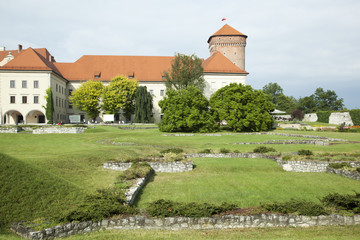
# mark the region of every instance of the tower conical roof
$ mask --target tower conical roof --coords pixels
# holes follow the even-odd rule
[[[224,26],[212,35],[209,37],[208,42],[209,43],[212,37],[219,36],[242,36],[246,38],[248,36],[238,31],[232,27],[227,24],[224,25]]]

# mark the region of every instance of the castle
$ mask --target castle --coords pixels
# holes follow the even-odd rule
[[[139,81],[139,86],[146,86],[148,90],[153,96],[153,115],[156,122],[161,121],[161,110],[157,104],[165,95],[166,88],[164,83],[165,79],[163,72],[171,69],[171,63],[174,57],[158,56],[119,56],[85,55],[72,63],[66,63],[56,62],[54,58],[46,48],[31,48],[23,49],[20,44],[17,50],[6,50],[4,46],[0,50],[0,124],[31,124],[46,123],[45,111],[46,99],[46,89],[51,88],[53,93],[54,111],[53,116],[54,122],[60,122],[69,123],[69,115],[81,115],[81,120],[87,121],[86,113],[72,107],[69,101],[69,95],[79,87],[81,83],[90,79],[108,84],[113,77],[120,75]],[[208,38],[210,57],[203,61],[205,85],[204,94],[208,99],[216,91],[222,87],[232,83],[246,84],[246,77],[249,73],[245,71],[245,49],[247,36],[226,24]],[[102,114],[96,121],[102,122]]]

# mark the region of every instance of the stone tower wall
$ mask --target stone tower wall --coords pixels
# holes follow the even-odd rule
[[[216,36],[212,37],[209,43],[210,55],[213,55],[215,52],[219,51],[220,52],[237,66],[244,70],[245,70],[245,55],[246,37],[240,36]]]

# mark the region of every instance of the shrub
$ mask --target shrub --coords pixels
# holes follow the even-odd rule
[[[169,148],[164,150],[163,150],[159,153],[161,154],[172,153],[176,153],[176,154],[184,152],[183,151],[183,149],[179,148]]]
[[[357,166],[356,171],[360,173],[360,167],[358,167]]]
[[[177,153],[173,153],[169,152],[171,153],[166,153],[164,156],[164,160],[165,162],[169,162],[180,161],[184,159],[184,155],[180,153],[176,154]]]
[[[343,162],[339,163],[330,163],[328,166],[328,167],[336,169],[341,169],[347,167],[351,168],[352,167],[349,163]]]
[[[285,214],[295,213],[296,214],[308,216],[316,216],[328,214],[328,213],[324,208],[322,205],[307,201],[302,201],[291,199],[290,201],[286,202],[277,202],[269,204],[261,204],[261,207],[266,210],[272,212],[277,212]]]
[[[168,200],[161,199],[148,204],[146,210],[149,215],[153,217],[173,217],[177,216],[190,217],[209,217],[215,214],[218,214],[222,212],[233,210],[237,208],[235,204],[224,203],[221,205],[217,205],[206,203],[183,203],[175,202]]]
[[[237,153],[241,153],[241,151],[239,150],[235,150],[232,152]]]
[[[255,153],[263,153],[272,152],[276,152],[276,150],[274,148],[270,147],[262,146],[260,146],[256,148],[252,151]]]
[[[282,157],[282,160],[287,161],[291,160],[292,159],[292,155],[286,155]]]
[[[360,194],[358,193],[353,194],[355,195],[346,194],[342,195],[337,193],[330,193],[321,199],[321,202],[326,206],[333,207],[337,209],[338,210],[344,210],[351,211],[355,213],[360,213]]]
[[[331,114],[331,111],[321,111],[317,112],[318,119],[317,122],[329,123],[329,118]]]
[[[291,114],[291,118],[293,119],[296,119],[300,121],[303,120],[304,116],[304,113],[299,109],[294,110]]]
[[[199,151],[199,153],[210,153],[213,151],[210,149],[206,149]]]
[[[310,156],[314,154],[313,153],[311,150],[300,149],[302,150],[298,150],[298,155]]]
[[[221,148],[220,151],[220,153],[227,154],[225,153],[230,153],[231,151],[230,150],[225,148]]]
[[[360,109],[352,109],[354,110],[350,110],[349,113],[353,122],[354,125],[360,125]]]
[[[130,207],[124,205],[125,201],[125,195],[123,191],[114,188],[108,189],[98,190],[95,194],[89,195],[85,198],[84,202],[74,210],[68,211],[58,218],[59,222],[64,222],[81,221],[100,220],[109,217],[113,215],[122,214],[135,214],[139,211],[134,208]]]

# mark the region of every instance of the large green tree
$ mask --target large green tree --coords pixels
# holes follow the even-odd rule
[[[213,132],[218,130],[218,126],[209,111],[209,103],[200,90],[195,87],[189,87],[180,91],[176,91],[170,88],[166,93],[166,96],[159,103],[162,113],[164,114],[159,126],[160,131],[167,132]]]
[[[147,87],[145,86],[139,86],[136,92],[135,103],[135,117],[134,121],[138,123],[146,123],[153,122],[152,113],[153,108],[152,95],[147,91]]]
[[[225,120],[230,129],[237,132],[244,131],[252,132],[256,131],[265,131],[273,127],[273,118],[269,113],[275,109],[275,105],[270,101],[270,97],[262,91],[253,89],[252,86],[232,83],[220,89],[210,98],[210,105],[212,113],[216,120],[220,122]]]
[[[138,81],[130,79],[124,76],[117,76],[111,80],[108,86],[104,87],[103,91],[102,100],[102,106],[103,110],[110,114],[114,114],[118,113],[122,108],[127,118],[133,113],[134,109],[134,104],[135,96],[138,85]]]
[[[280,85],[279,85],[276,83],[269,83],[263,87],[263,92],[269,95],[271,99],[272,102],[276,105],[278,104],[279,98],[283,96],[283,90]]]
[[[99,102],[103,91],[103,86],[102,82],[90,80],[89,81],[83,82],[79,88],[74,91],[70,97],[70,102],[77,108],[81,110],[86,112],[90,118],[95,119],[99,114],[100,110],[100,106]]]
[[[202,92],[205,86],[205,81],[203,75],[202,60],[198,58],[198,57],[194,55],[190,55],[176,54],[174,59],[171,65],[171,70],[163,72],[166,79],[165,84],[167,89],[181,90],[191,86],[198,88]]]

